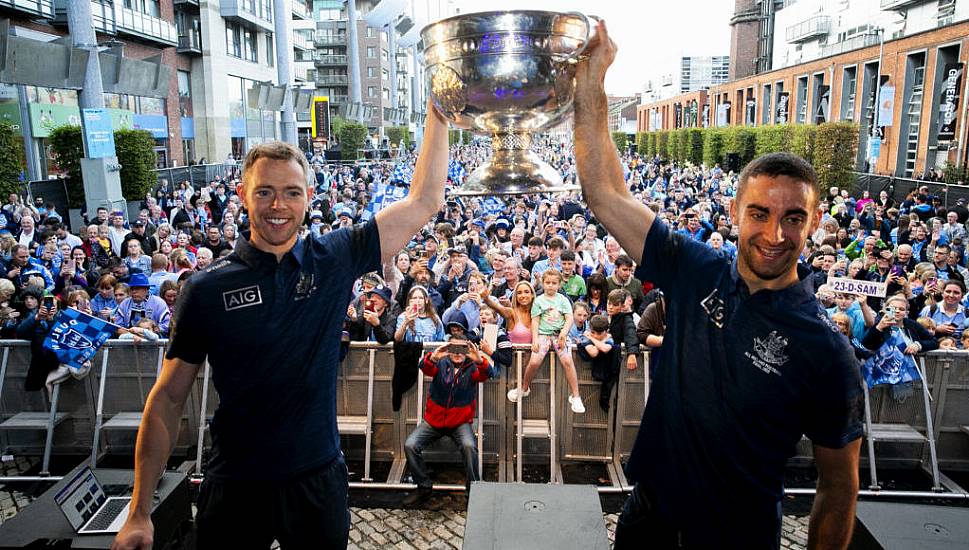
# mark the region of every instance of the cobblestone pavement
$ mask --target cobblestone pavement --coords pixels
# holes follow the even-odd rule
[[[351,530],[349,536],[349,550],[438,550],[461,549],[467,512],[454,510],[455,504],[462,505],[461,501],[452,501],[450,497],[443,497],[444,510],[417,510],[351,507]],[[805,549],[807,541],[808,517],[784,516],[782,528],[782,547],[786,549]],[[32,501],[34,496],[18,491],[14,485],[0,485],[0,523],[14,516]],[[18,457],[13,460],[0,461],[0,475],[17,475],[28,470],[36,464],[37,459]],[[604,514],[604,520],[611,544],[613,537],[618,514]]]
[[[380,550],[387,549],[410,550],[437,550],[460,549],[462,544],[466,512],[444,511],[351,508],[351,525],[349,550]],[[807,548],[808,517],[783,516],[781,548],[796,550]],[[611,546],[618,514],[603,514]]]

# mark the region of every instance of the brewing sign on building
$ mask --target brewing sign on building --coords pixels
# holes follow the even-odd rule
[[[955,137],[955,131],[959,105],[960,89],[964,68],[963,63],[946,64],[939,107],[938,141],[952,141]]]
[[[776,120],[776,124],[784,124],[788,123],[789,117],[789,100],[790,92],[780,92],[777,97]]]
[[[329,138],[330,134],[330,122],[328,96],[317,96],[313,98],[311,114],[312,128],[312,138]]]

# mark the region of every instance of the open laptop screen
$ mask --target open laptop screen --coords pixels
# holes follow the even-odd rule
[[[84,466],[71,479],[54,497],[55,502],[61,509],[76,531],[95,514],[106,499],[103,489],[89,466]]]

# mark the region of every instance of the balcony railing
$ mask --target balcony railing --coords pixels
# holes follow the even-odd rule
[[[329,95],[329,104],[343,104],[348,102],[348,95]]]
[[[47,18],[54,18],[54,6],[52,0],[0,0],[0,6],[10,8],[22,12]]]
[[[306,82],[311,82],[315,80],[315,69],[312,62],[298,61],[294,63],[294,78],[299,81]]]
[[[830,16],[818,15],[795,25],[788,27],[786,31],[786,41],[789,43],[796,43],[806,41],[818,37],[826,35],[830,32],[831,24],[831,20]]]
[[[320,85],[339,85],[346,86],[348,83],[348,75],[322,75],[318,74],[316,78],[316,83]]]
[[[192,31],[185,35],[180,35],[178,38],[178,45],[176,51],[177,53],[196,54],[201,55],[202,51],[200,35],[198,32]]]
[[[238,21],[244,24],[257,26],[269,32],[274,32],[275,29],[271,13],[265,13],[261,14],[257,11],[260,5],[256,0],[221,0],[220,5],[220,13],[223,18]]]
[[[927,0],[881,0],[880,4],[881,10],[894,10],[907,7],[916,4],[925,3]]]
[[[319,66],[347,66],[347,55],[321,55],[316,58],[316,64]]]
[[[293,0],[292,5],[292,13],[297,19],[308,20],[312,20],[312,13],[305,3],[300,0]]]
[[[821,57],[826,57],[878,44],[879,40],[877,33],[869,33],[855,36],[833,44],[823,45],[821,48]]]
[[[181,5],[189,5],[198,7],[199,5],[199,0],[173,0],[173,4],[176,6]]]
[[[317,32],[314,39],[316,47],[345,46],[347,42],[346,34],[333,34]]]
[[[157,42],[173,46],[178,44],[177,32],[173,24],[160,18],[120,6],[116,6],[116,12],[119,18],[116,22],[116,27],[118,32],[143,38],[147,38]]]
[[[312,39],[308,38],[303,32],[293,31],[292,35],[293,45],[295,48],[303,50],[310,51],[315,49]]]

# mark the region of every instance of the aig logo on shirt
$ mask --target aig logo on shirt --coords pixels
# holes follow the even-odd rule
[[[226,292],[223,293],[223,299],[226,311],[230,311],[263,303],[262,302],[260,289],[258,285],[252,286]]]

